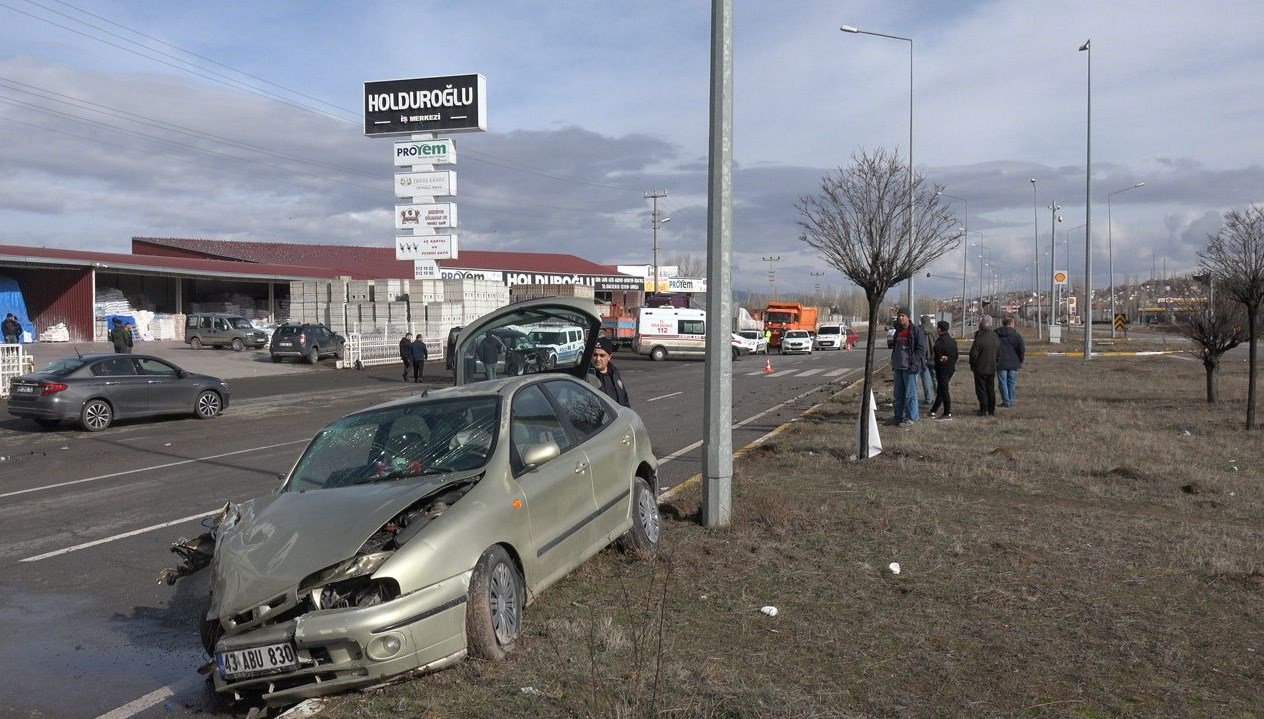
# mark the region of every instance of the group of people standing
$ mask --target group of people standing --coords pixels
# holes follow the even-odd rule
[[[408,382],[410,369],[415,383],[421,382],[424,376],[424,365],[428,358],[428,348],[423,338],[420,334],[413,338],[412,333],[406,333],[400,341],[399,345],[400,357],[403,364],[403,381]]]
[[[892,347],[891,364],[894,374],[894,410],[891,424],[906,428],[920,420],[918,385],[922,388],[921,402],[931,403],[929,417],[941,420],[952,420],[951,382],[959,357],[958,341],[950,335],[950,323],[942,320],[933,326],[927,320],[924,327],[912,323],[908,309],[901,308],[898,313]],[[1016,400],[1017,374],[1025,358],[1025,342],[1015,328],[1013,317],[1004,317],[1001,328],[993,331],[990,316],[982,316],[968,355],[979,406],[977,415],[994,417],[996,410],[996,390],[999,384],[1002,407],[1013,407]]]

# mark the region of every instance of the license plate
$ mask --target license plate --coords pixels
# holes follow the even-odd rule
[[[222,678],[228,679],[257,676],[295,668],[297,664],[295,651],[290,643],[282,643],[220,653],[216,654],[216,662]]]
[[[28,385],[17,385],[13,388],[15,393],[30,394],[36,392],[38,388],[36,386]]]
[[[282,347],[289,347],[293,346],[293,343],[288,341],[281,341],[277,344]]]

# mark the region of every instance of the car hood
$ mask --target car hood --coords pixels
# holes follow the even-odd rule
[[[401,480],[343,488],[278,493],[239,505],[237,522],[218,537],[212,569],[212,611],[217,617],[248,610],[297,588],[306,576],[354,556],[366,541],[390,519],[416,501],[449,484],[476,476],[482,469],[457,475],[443,475],[417,480]]]

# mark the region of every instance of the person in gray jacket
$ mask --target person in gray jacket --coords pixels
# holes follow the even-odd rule
[[[1002,407],[1011,407],[1015,405],[1018,373],[1025,359],[1025,343],[1023,338],[1014,326],[1014,318],[1007,316],[1002,319],[1002,327],[994,331],[999,341],[999,349],[997,365],[997,379]]]
[[[923,357],[927,360],[924,365],[920,377],[922,403],[930,405],[936,394],[937,378],[931,366],[935,363],[931,360],[933,356],[932,347],[938,334],[930,317],[924,316],[921,323],[922,335],[924,344],[923,351]]]
[[[997,370],[997,359],[1000,343],[991,326],[991,318],[984,314],[979,321],[979,328],[975,335],[970,351],[970,366],[974,376],[976,393],[979,403],[978,416],[994,416],[996,407],[995,377]]]

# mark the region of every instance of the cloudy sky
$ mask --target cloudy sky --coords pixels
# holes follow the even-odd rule
[[[487,76],[489,132],[457,136],[461,246],[466,249],[571,252],[601,263],[649,263],[651,248],[648,190],[665,190],[661,256],[705,252],[710,3],[698,1],[588,2],[216,2],[195,4],[104,0],[0,0],[0,243],[126,251],[133,236],[392,245],[391,141],[363,137],[361,111],[364,81],[477,72]],[[767,256],[776,255],[778,289],[812,287],[810,272],[825,271],[824,286],[844,288],[847,282],[799,241],[795,201],[861,149],[908,150],[908,44],[838,31],[843,24],[914,39],[914,159],[918,172],[950,193],[997,276],[1014,287],[1030,285],[1036,228],[1042,253],[1048,249],[1052,200],[1062,205],[1057,254],[1069,238],[1073,275],[1082,273],[1085,202],[1085,115],[1087,56],[1076,47],[1092,38],[1094,284],[1106,280],[1107,193],[1144,181],[1145,187],[1113,197],[1111,233],[1117,278],[1187,271],[1224,210],[1264,201],[1263,14],[1254,2],[938,2],[737,0],[735,15],[735,283],[744,290],[766,288]],[[918,292],[947,295],[959,290],[963,256],[959,250],[936,265]],[[968,248],[972,286],[978,273],[977,248]]]

